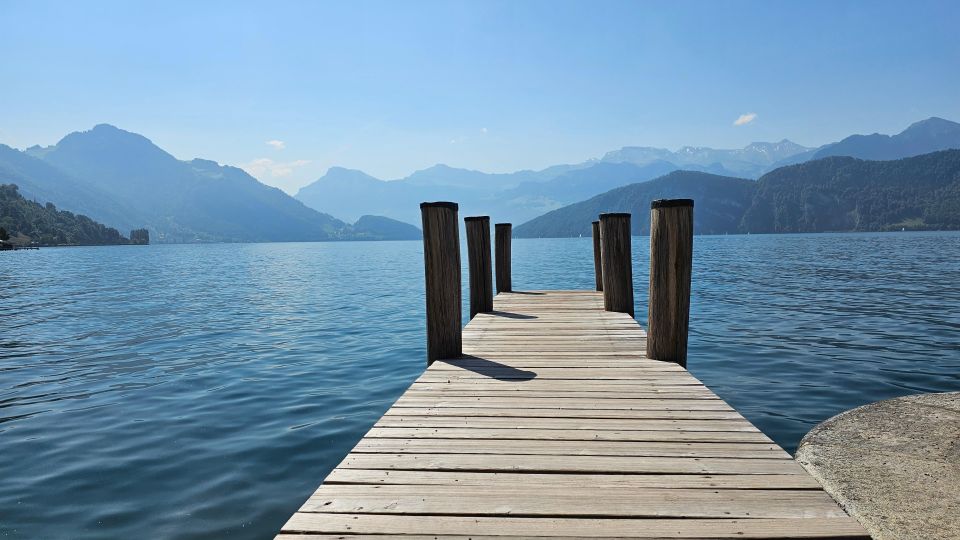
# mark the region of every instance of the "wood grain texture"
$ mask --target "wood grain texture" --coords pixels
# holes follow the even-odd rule
[[[469,283],[470,297],[470,319],[474,318],[479,313],[487,313],[493,311],[493,291],[490,232],[490,220],[488,216],[465,217],[465,225],[468,250]]]
[[[459,357],[462,353],[461,274],[459,241],[458,206],[453,203],[421,203],[424,251],[427,342],[427,365],[438,359]]]
[[[595,285],[596,291],[603,291],[602,272],[602,252],[601,245],[600,222],[595,220],[592,224],[592,233],[593,249],[595,276]]]
[[[512,291],[511,259],[512,253],[512,224],[508,223],[497,223],[495,226],[495,253],[496,275],[496,287],[498,293]]]
[[[648,318],[648,334],[646,349],[648,358],[675,362],[682,366],[686,366],[693,246],[693,201],[688,199],[654,201],[651,206],[650,260]]]
[[[784,451],[680,365],[645,358],[646,334],[628,313],[605,311],[602,293],[590,291],[529,291],[497,294],[491,313],[478,313],[463,331],[463,357],[434,361],[358,443],[283,528],[278,538],[498,538],[868,538],[867,533],[822,491],[818,483]]]
[[[632,317],[634,313],[630,214],[620,213],[600,214],[600,233],[601,241],[603,294],[604,306],[607,311],[626,313]]]

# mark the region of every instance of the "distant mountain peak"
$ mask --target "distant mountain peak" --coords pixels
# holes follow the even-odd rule
[[[331,166],[319,181],[341,181],[364,180],[368,180],[383,181],[358,169],[354,169],[336,166]]]
[[[921,133],[927,136],[940,136],[960,133],[960,123],[955,122],[938,117],[932,117],[913,123],[901,132],[899,136],[909,136],[916,133]]]

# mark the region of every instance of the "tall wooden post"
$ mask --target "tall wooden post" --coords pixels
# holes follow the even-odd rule
[[[458,218],[458,204],[450,202],[425,202],[420,205],[422,215],[425,274],[427,338],[427,365],[438,359],[462,357],[461,275]]]
[[[490,220],[489,216],[464,217],[468,248],[470,295],[470,316],[471,320],[477,313],[487,313],[493,311],[493,290],[491,257]]]
[[[592,221],[592,230],[593,250],[595,273],[595,283],[597,291],[603,291],[602,274],[601,249],[600,226],[600,221]]]
[[[512,224],[508,223],[497,223],[495,226],[496,284],[497,292],[512,292],[511,266],[511,252]]]
[[[648,315],[647,358],[674,362],[686,367],[693,246],[693,199],[654,200],[651,205],[650,258],[650,273]]]
[[[631,249],[631,215],[627,213],[606,213],[600,215],[601,260],[602,268],[602,286],[605,310],[610,311],[627,313],[634,316],[634,306]]]

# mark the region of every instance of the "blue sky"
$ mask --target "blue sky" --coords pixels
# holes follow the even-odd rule
[[[626,145],[740,147],[752,141],[788,139],[811,147],[855,133],[896,133],[914,121],[934,115],[960,121],[960,2],[559,2],[555,1],[457,2],[212,2],[57,2],[0,0],[0,142],[17,147],[52,144],[65,134],[105,122],[145,135],[181,159],[202,157],[249,169],[265,182],[291,192],[322,175],[330,165],[358,168],[383,178],[397,178],[437,163],[497,172],[584,160]],[[733,122],[750,113],[754,120],[738,126]]]

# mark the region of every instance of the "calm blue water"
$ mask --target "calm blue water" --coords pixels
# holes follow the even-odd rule
[[[265,538],[271,536],[424,367],[422,254],[420,242],[396,242],[63,248],[0,253],[0,536],[30,538],[135,537],[168,538]],[[909,233],[887,234],[696,237],[689,369],[779,443],[792,450],[810,426],[839,412],[867,402],[918,392],[960,390],[960,233]],[[591,288],[594,282],[590,239],[514,240],[515,288]],[[644,320],[649,240],[634,238],[637,314]]]

